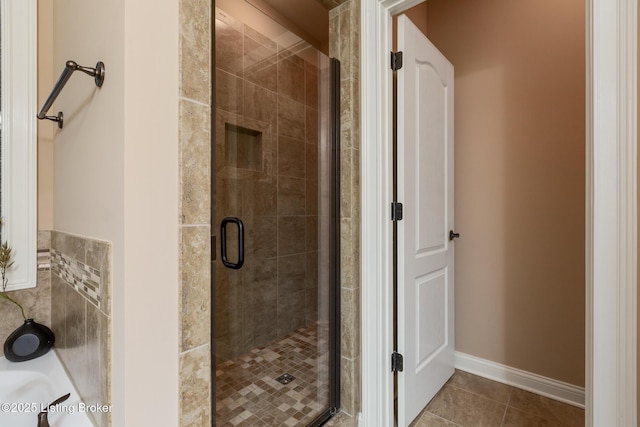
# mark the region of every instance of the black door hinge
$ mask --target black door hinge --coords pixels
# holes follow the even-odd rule
[[[401,51],[397,52],[391,52],[391,67],[392,71],[396,71],[401,69],[403,65],[403,53],[404,52]]]
[[[391,364],[392,372],[396,373],[397,372],[402,372],[403,370],[403,358],[402,354],[395,352],[391,354]]]
[[[394,221],[401,221],[403,218],[403,204],[399,202],[392,202],[391,207],[391,220]]]

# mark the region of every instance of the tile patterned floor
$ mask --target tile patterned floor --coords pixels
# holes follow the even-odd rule
[[[226,361],[216,366],[216,427],[236,426],[290,426],[305,426],[324,410],[328,404],[328,359],[327,328],[315,324],[308,327],[300,329],[264,347],[257,348],[248,353],[233,360]],[[293,375],[296,379],[285,386],[275,379],[285,373]]]
[[[454,375],[428,405],[420,416],[412,423],[411,427],[584,427],[584,410],[579,408],[461,371],[457,370]]]

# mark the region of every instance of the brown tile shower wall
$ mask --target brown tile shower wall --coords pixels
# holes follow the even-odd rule
[[[92,404],[110,405],[110,374],[111,370],[110,345],[111,306],[110,301],[111,279],[111,243],[95,240],[56,231],[51,231],[51,327],[56,335],[55,349],[85,403]],[[110,417],[108,413],[89,413],[97,426],[110,426]]]
[[[181,426],[211,427],[211,407],[212,403],[210,354],[211,348],[210,265],[211,249],[210,245],[211,161],[211,29],[212,19],[211,2],[207,0],[180,0],[180,30],[179,168],[180,180],[180,245],[179,258],[180,286],[179,389],[179,413]]]
[[[246,254],[245,266],[240,270],[231,270],[217,265],[216,274],[217,327],[216,354],[224,358],[231,358],[317,320],[318,285],[318,68],[246,25],[218,10],[216,14],[217,25],[216,74],[216,225],[226,216],[239,216],[245,224]],[[260,133],[251,144],[242,146],[228,136],[231,125]]]
[[[11,292],[10,296],[18,302],[24,307],[27,317],[32,317],[36,321],[51,328],[51,280],[49,260],[50,248],[50,239],[51,233],[48,231],[38,231],[38,238],[37,246],[38,254],[38,261],[37,284],[35,288],[20,290]],[[23,323],[23,319],[19,308],[5,300],[0,300],[0,318],[3,320],[0,323],[0,356],[3,356],[3,350],[1,345],[11,333]]]
[[[360,305],[360,222],[360,63],[360,0],[346,0],[330,11],[330,56],[340,59],[341,67],[341,116],[340,120],[341,134],[341,174],[340,178],[341,192],[341,237],[341,408],[343,415],[331,421],[329,425],[350,426],[356,425],[356,416],[360,412],[361,398]]]

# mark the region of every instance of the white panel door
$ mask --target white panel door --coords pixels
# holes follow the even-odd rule
[[[398,92],[398,201],[404,204],[404,219],[398,223],[398,350],[404,357],[404,371],[398,374],[398,390],[399,426],[408,426],[454,372],[454,257],[453,244],[449,240],[449,230],[453,229],[453,177],[454,155],[453,148],[454,76],[453,67],[447,60],[405,15],[398,18],[398,50],[403,51],[403,67],[397,72]]]

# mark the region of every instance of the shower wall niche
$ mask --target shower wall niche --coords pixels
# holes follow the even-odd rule
[[[215,269],[216,333],[215,339],[216,359],[220,361],[232,358],[269,343],[302,327],[326,320],[327,315],[319,314],[318,264],[322,257],[319,253],[319,205],[318,201],[319,165],[319,68],[320,54],[303,41],[282,47],[281,41],[270,38],[216,8],[216,72],[215,224],[220,224],[224,217],[241,217],[244,223],[245,241],[245,265],[237,271],[217,264]],[[228,233],[228,253],[237,254],[236,236]]]

